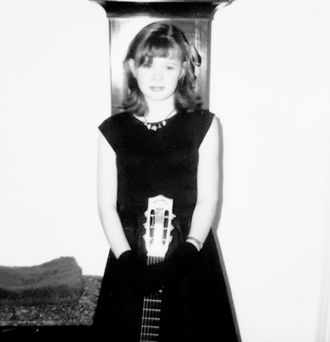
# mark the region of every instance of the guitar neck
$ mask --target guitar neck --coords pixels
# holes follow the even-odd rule
[[[144,297],[143,302],[142,320],[141,327],[140,338],[140,342],[158,342],[159,340],[160,316],[161,312],[162,296],[162,290],[160,289],[157,293]],[[148,256],[147,261],[148,265],[157,264],[155,263],[161,262],[164,258],[160,257],[156,257]]]
[[[148,208],[145,213],[146,221],[144,224],[145,232],[144,237],[147,254],[147,264],[150,265],[163,261],[170,243],[172,240],[171,232],[174,228],[172,224],[172,219],[176,216],[173,213],[173,199],[167,198],[162,195],[148,198]],[[160,334],[160,322],[162,298],[162,289],[160,289],[151,295],[144,297],[143,303],[142,318],[140,334],[140,342],[158,342]]]

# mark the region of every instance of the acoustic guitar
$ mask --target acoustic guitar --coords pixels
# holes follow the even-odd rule
[[[173,213],[173,200],[165,197],[162,195],[157,195],[159,196],[148,198],[148,208],[145,213],[146,221],[144,224],[145,232],[144,237],[147,254],[147,261],[148,265],[154,264],[163,261],[164,258],[172,239],[171,232],[174,228],[172,225],[172,221],[175,216]],[[142,316],[140,336],[140,342],[158,342],[159,340],[161,307],[162,301],[162,289],[159,289],[157,292],[151,295],[144,297],[143,302]]]

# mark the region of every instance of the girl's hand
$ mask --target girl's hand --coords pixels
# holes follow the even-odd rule
[[[149,274],[151,279],[153,279],[153,283],[158,285],[160,289],[160,287],[165,285],[169,283],[177,281],[183,278],[186,274],[192,270],[197,262],[199,257],[199,253],[196,247],[192,243],[188,242],[184,242],[169,256],[162,262],[152,265],[147,266]]]
[[[126,288],[135,293],[145,296],[158,291],[164,286],[172,282],[175,282],[183,278],[186,274],[192,270],[198,260],[199,253],[196,247],[192,244],[188,242],[184,242],[168,257],[166,257],[164,261],[156,264],[148,265],[132,250],[128,250],[122,253],[118,259],[117,265],[119,274],[119,288]]]
[[[118,279],[118,289],[125,289],[125,288],[134,293],[144,296],[148,295],[160,289],[162,285],[159,271],[155,272],[147,265],[145,261],[132,250],[127,250],[120,255],[117,261]]]

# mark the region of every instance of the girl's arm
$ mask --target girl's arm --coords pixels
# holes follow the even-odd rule
[[[100,220],[111,249],[117,258],[125,251],[130,250],[130,247],[123,230],[116,207],[117,197],[117,176],[116,155],[110,144],[107,141],[101,133],[100,133],[98,141],[98,154],[97,177],[97,196],[98,208]]]
[[[214,117],[210,127],[199,148],[199,159],[197,179],[197,200],[194,212],[192,217],[191,230],[190,228],[189,236],[203,243],[207,236],[213,223],[219,203],[219,184],[220,178],[219,174],[220,164],[220,145],[221,141],[220,136],[220,131],[218,119]],[[188,240],[194,244],[194,240]]]

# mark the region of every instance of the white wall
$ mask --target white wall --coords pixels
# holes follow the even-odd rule
[[[109,112],[109,95],[110,91],[109,68],[108,26],[103,8],[89,1],[73,0],[58,0],[54,2],[40,0],[22,1],[0,1],[0,138],[1,163],[0,176],[0,227],[1,231],[0,248],[0,265],[31,265],[41,263],[63,255],[74,256],[87,274],[102,274],[106,255],[107,244],[98,219],[96,203],[96,156],[97,126]]]
[[[329,211],[330,135],[330,43],[329,4],[324,1],[289,1],[283,2],[259,0],[237,1],[229,7],[216,13],[213,40],[217,47],[212,56],[212,78],[211,108],[219,114],[223,123],[225,148],[224,159],[224,205],[219,234],[232,286],[233,295],[237,302],[237,312],[244,342],[300,342],[321,341],[320,308],[325,231],[329,228]]]
[[[326,306],[324,291],[327,278],[323,270],[328,255],[325,248],[327,240],[326,229],[329,225],[330,184],[329,180],[330,70],[328,63],[330,53],[328,13],[330,7],[326,1],[291,0],[284,3],[261,0],[236,0],[232,5],[217,12],[213,24],[213,42],[211,92],[211,109],[221,117],[224,133],[224,203],[219,235],[241,330],[243,342],[325,342]],[[108,114],[110,109],[109,90],[108,32],[106,16],[102,8],[88,0],[22,1],[0,3],[0,209],[0,265],[35,265],[63,255],[74,255],[86,274],[102,274],[108,247],[97,215],[96,198],[96,148],[97,126]]]

